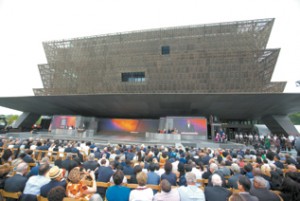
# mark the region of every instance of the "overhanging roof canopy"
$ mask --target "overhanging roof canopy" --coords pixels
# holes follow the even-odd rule
[[[215,115],[223,119],[259,119],[262,117],[270,115],[286,115],[291,113],[300,111],[300,94],[287,94],[281,93],[279,94],[112,94],[90,95],[58,96],[43,96],[21,97],[6,97],[0,98],[0,105],[6,107],[17,110],[26,112],[30,112],[43,115],[77,115],[103,117],[118,118],[156,118],[173,115],[180,116],[202,116]]]

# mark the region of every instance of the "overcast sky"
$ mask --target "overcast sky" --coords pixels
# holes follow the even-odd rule
[[[42,45],[43,41],[66,39],[70,38],[119,32],[185,25],[213,23],[266,18],[275,18],[275,22],[267,48],[282,48],[279,57],[272,79],[274,81],[289,81],[284,92],[300,92],[300,87],[296,88],[295,81],[300,79],[300,0],[146,0],[47,0],[0,0],[0,64],[1,84],[0,97],[11,96],[33,96],[32,88],[43,88],[37,65],[47,63]],[[0,114],[16,113],[0,107]]]

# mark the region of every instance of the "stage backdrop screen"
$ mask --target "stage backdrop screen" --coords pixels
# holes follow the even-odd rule
[[[207,119],[203,117],[167,117],[166,124],[166,128],[170,129],[174,129],[178,130],[178,133],[181,134],[202,135],[205,136],[207,135]]]
[[[69,129],[67,128],[71,127],[75,128],[76,126],[76,116],[53,116],[51,124],[51,129]]]
[[[99,121],[99,125],[98,127],[100,131],[106,131],[125,132],[156,132],[158,128],[159,121],[158,120],[144,119],[102,119]]]

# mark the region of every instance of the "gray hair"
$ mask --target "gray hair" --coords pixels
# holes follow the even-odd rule
[[[218,174],[213,174],[211,180],[211,181],[214,187],[215,186],[222,186],[222,180],[220,175]]]
[[[238,164],[234,163],[231,165],[231,170],[235,173],[240,173],[240,166],[239,168]]]
[[[50,161],[49,157],[46,156],[42,158],[40,162],[40,164],[49,164],[50,162]]]
[[[94,153],[91,153],[88,157],[89,162],[90,161],[94,161],[95,157]]]
[[[213,169],[212,173],[216,171],[217,169],[218,171],[218,165],[215,163],[211,163],[209,167],[212,171]]]
[[[192,183],[196,183],[196,175],[194,173],[190,172],[188,172],[188,174],[187,172],[185,176],[187,183],[187,184]]]
[[[258,182],[256,183],[260,186],[258,187],[265,188],[267,187],[267,182],[263,177],[259,176],[255,176],[254,179],[255,182]]]

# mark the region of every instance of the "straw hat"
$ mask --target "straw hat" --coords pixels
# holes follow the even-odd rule
[[[54,179],[58,177],[62,174],[62,169],[61,169],[57,166],[55,166],[51,168],[48,173],[49,177],[49,178]]]

